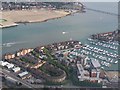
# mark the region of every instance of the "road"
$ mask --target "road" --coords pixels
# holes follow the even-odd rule
[[[19,78],[10,72],[7,71],[9,70],[3,69],[0,68],[0,72],[1,70],[4,74],[9,76],[15,79],[20,82],[24,85],[28,87],[29,88],[35,89],[36,88],[44,88],[44,85],[36,84],[38,85],[32,84],[31,84],[27,82],[26,81]]]
[[[15,79],[20,82],[24,85],[28,87],[29,88],[36,88],[34,87],[30,84],[19,78],[11,73],[4,69],[0,69],[0,72],[1,70],[4,74],[9,76]]]

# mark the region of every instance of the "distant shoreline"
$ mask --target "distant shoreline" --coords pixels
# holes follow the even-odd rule
[[[66,16],[61,16],[62,17],[57,17],[48,19],[41,21],[26,21],[20,22],[22,21],[18,22],[14,22],[17,23],[19,26],[19,24],[23,24],[32,23],[37,23],[46,22],[50,20],[58,19]],[[70,14],[66,15],[67,16],[72,14]]]
[[[20,22],[21,23],[25,24],[28,23],[34,23],[41,22],[45,22],[49,20],[52,20],[61,18],[72,14],[67,12],[66,12],[62,10],[57,11],[59,10],[50,10],[42,9],[44,10],[39,9],[41,10],[28,10],[14,11],[4,11],[2,12],[3,16],[2,18],[8,20],[5,22],[0,23],[0,28],[10,28],[8,27],[18,26]],[[14,13],[15,15],[12,14]]]

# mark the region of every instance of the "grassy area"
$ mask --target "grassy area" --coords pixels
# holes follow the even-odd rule
[[[34,51],[31,51],[32,55],[36,56],[38,59],[40,55],[38,55],[40,54]]]
[[[28,62],[29,61],[25,58],[23,57],[19,59],[24,62]]]
[[[29,62],[29,60],[23,57],[19,59],[22,61],[28,63],[31,65],[33,65],[35,63]]]
[[[56,60],[53,58],[49,51],[45,48],[44,47],[44,51],[48,57],[47,61],[49,61],[49,63],[63,70],[67,73],[67,76],[69,74],[69,70],[68,67],[65,66],[61,64]]]
[[[8,20],[4,19],[0,19],[0,22],[6,22]]]

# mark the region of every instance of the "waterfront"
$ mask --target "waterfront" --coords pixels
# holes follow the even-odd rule
[[[39,46],[43,44],[46,44],[55,42],[64,41],[72,39],[74,40],[78,40],[85,43],[88,42],[85,40],[89,37],[88,36],[94,33],[98,33],[102,32],[113,31],[116,29],[117,29],[117,17],[109,15],[96,12],[90,11],[85,12],[87,13],[77,13],[73,15],[65,17],[64,17],[60,19],[51,20],[46,22],[40,23],[29,23],[25,25],[23,24],[18,25],[20,26],[8,28],[3,29],[2,34],[3,35],[2,37],[4,46],[3,47],[3,54],[7,52],[12,52],[16,51],[21,48],[29,48]],[[102,8],[100,9],[105,10],[103,9],[107,7],[106,4],[108,4],[108,7],[113,9],[114,8],[109,5],[109,3],[103,4],[101,2]],[[115,5],[117,4],[113,3],[113,7]],[[89,4],[88,2],[87,4]],[[7,43],[9,44],[6,44]]]
[[[2,14],[2,18],[5,18],[5,20],[0,23],[0,27],[2,28],[16,26],[20,24],[18,23],[26,23],[41,22],[46,21],[50,19],[53,19],[63,17],[69,14],[71,14],[61,10],[56,11],[58,10],[53,10],[41,9],[37,10],[39,9],[34,9],[32,10],[23,10],[19,11],[21,10],[11,11],[3,11]],[[45,14],[48,13],[47,15]],[[12,15],[15,14],[14,16]],[[25,17],[27,18],[24,18]]]

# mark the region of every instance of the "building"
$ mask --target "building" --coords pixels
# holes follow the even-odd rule
[[[92,82],[99,83],[103,80],[100,78],[100,71],[96,69],[92,69],[90,73],[86,70],[84,70],[83,66],[81,64],[77,64],[78,72],[78,77],[79,81],[87,81],[85,80]]]
[[[19,72],[21,70],[20,67],[16,67],[11,70],[14,72]]]
[[[11,61],[13,63],[23,68],[28,67],[29,67],[29,64],[25,62],[23,62],[19,59],[15,59]]]
[[[97,77],[97,73],[96,69],[92,69],[91,72],[91,77]]]
[[[28,74],[21,77],[22,80],[27,79],[28,79],[33,75],[30,74]]]
[[[33,73],[33,75],[37,78],[42,78],[46,80],[47,81],[56,83],[64,81],[66,79],[66,75],[65,71],[59,69],[58,72],[61,72],[61,75],[57,76],[51,76],[41,71],[42,70],[32,68],[31,70],[30,68],[31,73]]]
[[[83,66],[81,64],[77,64],[78,73],[78,77],[79,81],[89,80],[90,78],[89,72],[86,70],[84,70]]]
[[[42,61],[39,63],[37,63],[30,67],[31,68],[35,68],[36,69],[40,67],[44,64],[46,63],[46,61]]]
[[[22,79],[30,78],[31,77],[31,73],[30,75],[26,70],[25,72],[19,73],[18,76],[19,77]]]
[[[28,74],[28,72],[26,70],[25,72],[19,73],[18,76],[21,77]]]
[[[31,48],[27,49],[23,49],[19,50],[16,54],[18,56],[23,56],[32,51],[34,50]]]
[[[14,67],[14,64],[8,64],[5,66],[9,69]]]
[[[5,54],[4,56],[4,60],[5,59],[7,60],[15,58],[15,54],[8,53],[10,54]]]
[[[101,66],[98,60],[94,59],[91,60],[91,61],[94,68],[99,68]]]
[[[26,55],[22,57],[22,58],[26,59],[28,63],[32,63],[35,64],[41,62],[41,60],[35,57],[33,57],[30,55]]]
[[[5,66],[9,64],[8,62],[0,61],[0,65],[3,66]]]

